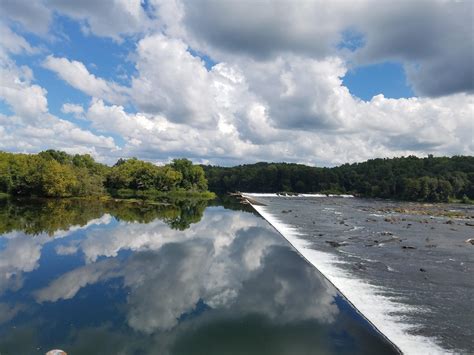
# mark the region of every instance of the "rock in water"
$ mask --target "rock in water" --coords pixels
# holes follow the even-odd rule
[[[65,351],[57,349],[53,349],[55,350],[51,350],[46,353],[46,355],[67,355],[67,353]]]
[[[326,241],[326,243],[327,243],[331,246],[335,248],[342,246],[347,245],[347,243],[343,242],[340,243],[335,241]]]

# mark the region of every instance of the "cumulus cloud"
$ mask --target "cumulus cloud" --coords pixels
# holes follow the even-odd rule
[[[19,54],[23,53],[30,54],[38,53],[38,49],[30,45],[25,39],[25,38],[13,32],[8,26],[1,22],[0,23],[0,38],[2,38],[2,43],[0,47],[0,56],[3,60],[7,60],[8,53]]]
[[[195,125],[204,122],[216,122],[215,102],[213,98],[212,75],[208,72],[200,58],[191,55],[188,51],[188,46],[180,40],[168,38],[159,34],[144,38],[137,44],[137,68],[139,75],[132,79],[132,89],[133,97],[139,109],[146,112],[165,115],[175,122],[185,122],[191,125]]]
[[[49,55],[43,63],[44,67],[55,72],[59,77],[75,88],[91,96],[102,98],[110,101],[111,102],[123,102],[123,96],[127,90],[114,82],[109,82],[90,73],[83,63],[75,60],[69,60],[66,58],[59,58]]]
[[[84,110],[83,106],[82,105],[67,103],[66,103],[62,105],[61,110],[64,113],[68,114],[72,114],[77,118],[83,118]]]
[[[19,115],[28,118],[33,118],[48,112],[46,93],[47,94],[46,90],[38,85],[30,83],[29,77],[31,72],[27,68],[23,67],[24,68],[15,68],[18,70],[9,70],[9,68],[0,68],[1,73],[0,86],[0,97]]]
[[[263,62],[247,61],[242,63],[243,70],[248,79],[250,90],[259,94],[268,108],[270,119],[275,127],[290,129],[319,131],[324,130],[343,130],[347,120],[351,119],[352,112],[341,112],[341,108],[351,110],[354,100],[349,93],[348,89],[342,85],[342,77],[347,70],[339,58],[330,58],[323,60],[316,60],[303,57],[287,56]]]
[[[165,117],[140,113],[134,114],[126,112],[123,106],[115,105],[106,105],[102,100],[93,100],[87,112],[87,117],[98,130],[116,132],[123,136],[127,142],[121,152],[127,156],[132,156],[136,155],[152,159],[168,160],[169,158],[177,155],[198,158],[213,156],[223,156],[228,154],[228,158],[237,158],[243,156],[249,148],[237,139],[237,134],[233,128],[229,131],[222,127],[225,123],[218,127],[212,126],[201,128],[195,128],[184,124],[174,123]]]
[[[468,135],[472,130],[473,98],[473,44],[471,38],[472,2],[429,1],[388,3],[370,0],[359,1],[350,6],[344,1],[307,1],[296,6],[289,2],[264,2],[150,1],[146,7],[138,2],[109,2],[110,14],[103,13],[106,5],[87,2],[72,4],[57,0],[48,2],[48,7],[79,21],[91,34],[135,41],[136,46],[126,59],[135,66],[128,73],[131,82],[126,86],[102,78],[100,71],[92,74],[86,63],[52,53],[41,64],[67,83],[90,97],[89,105],[64,103],[61,112],[89,120],[91,126],[104,135],[98,135],[81,128],[70,128],[73,138],[70,144],[52,138],[60,132],[48,125],[67,128],[69,124],[48,114],[47,88],[36,83],[30,68],[17,65],[10,59],[4,63],[0,96],[17,115],[10,121],[4,115],[0,132],[5,141],[1,147],[8,147],[31,132],[32,136],[18,148],[33,151],[46,146],[74,151],[81,149],[112,160],[120,148],[120,155],[165,161],[175,156],[187,156],[195,161],[228,164],[266,160],[331,165],[382,156],[440,154],[473,154],[473,144]],[[344,75],[354,66],[383,62],[389,60],[401,63],[414,90],[419,96],[406,99],[389,99],[380,94],[367,101],[354,97],[343,83]],[[36,49],[6,25],[0,28],[7,35],[2,54],[6,57],[16,54],[33,54]],[[118,135],[124,142],[119,149],[108,134]],[[131,27],[123,31],[119,19],[130,18]],[[358,39],[352,47],[346,43],[351,35]],[[31,122],[45,116],[43,124]]]
[[[35,152],[53,147],[72,153],[79,153],[83,154],[88,153],[100,159],[106,151],[107,154],[117,149],[113,138],[102,135],[96,135],[90,131],[79,128],[74,124],[68,121],[60,119],[52,115],[48,114],[36,116],[34,121],[26,120],[24,116],[6,116],[0,114],[0,126],[3,128],[0,132],[0,149],[10,151]]]
[[[368,4],[370,8],[366,7],[356,26],[365,34],[365,44],[356,54],[356,60],[367,63],[389,60],[398,60],[404,64],[409,81],[417,94],[425,96],[439,96],[462,92],[474,92],[474,69],[472,65],[474,61],[474,44],[472,40],[474,15],[474,4],[470,1],[410,1],[406,0],[395,3],[375,1]]]
[[[340,57],[331,57],[318,60],[300,56],[289,55],[263,61],[240,59],[235,64],[219,63],[208,71],[202,61],[192,60],[193,65],[199,68],[202,75],[195,76],[189,85],[207,90],[193,90],[192,100],[186,100],[186,91],[175,97],[172,107],[178,106],[181,111],[172,111],[151,97],[164,88],[157,84],[174,86],[169,92],[179,93],[182,82],[170,79],[144,82],[152,78],[153,74],[142,75],[140,66],[132,92],[133,98],[145,96],[143,89],[148,85],[149,101],[157,106],[143,108],[146,112],[128,113],[123,106],[109,105],[98,99],[92,100],[86,115],[95,127],[104,132],[111,131],[122,135],[128,142],[123,151],[129,154],[163,159],[180,154],[221,162],[266,160],[283,160],[329,164],[361,160],[376,156],[386,156],[433,153],[448,154],[472,152],[472,144],[465,132],[470,132],[473,104],[471,95],[460,94],[437,98],[388,99],[381,94],[366,102],[352,96],[341,80],[348,69]],[[198,111],[192,102],[209,102],[201,111],[213,112],[217,121],[192,121]],[[185,68],[191,56],[182,45],[179,50],[182,55],[172,59],[176,66]],[[154,70],[161,71],[159,56],[150,53],[149,65]],[[187,104],[189,109],[185,123],[180,114]],[[157,41],[167,41],[160,36]]]
[[[34,152],[42,149],[55,148],[62,149],[72,153],[90,153],[98,157],[105,151],[109,152],[117,148],[112,138],[102,135],[97,135],[70,122],[57,117],[49,113],[47,95],[47,90],[36,83],[33,72],[29,66],[23,65],[19,67],[11,57],[16,54],[30,54],[35,53],[35,49],[22,37],[4,30],[11,38],[0,44],[0,99],[9,107],[12,112],[7,114],[0,113],[0,150]]]
[[[2,32],[7,33],[7,40],[0,45],[0,98],[4,100],[11,108],[15,112],[20,115],[28,118],[32,118],[38,115],[46,113],[48,111],[46,95],[47,91],[38,85],[32,83],[34,78],[32,70],[27,66],[17,66],[14,61],[10,58],[11,54],[17,54],[23,52],[31,52],[32,48],[26,40],[22,37],[15,35],[7,30]],[[2,29],[0,24],[0,30]]]
[[[195,47],[211,54],[216,58],[225,60],[235,55],[259,59],[291,53],[316,58],[324,58],[338,53],[347,56],[347,51],[341,49],[344,39],[344,33],[352,32],[361,36],[359,47],[348,59],[359,64],[364,64],[392,60],[401,61],[406,67],[409,81],[419,95],[437,96],[474,90],[474,73],[471,64],[474,60],[474,45],[472,41],[473,3],[469,1],[405,1],[393,2],[369,0],[353,2],[349,7],[346,1],[311,1],[299,2],[297,7],[289,1],[260,1],[256,3],[231,1],[218,3],[204,0],[200,1],[185,1],[165,12],[161,19],[169,26],[168,32],[172,35],[184,36]],[[443,78],[438,77],[441,67]]]

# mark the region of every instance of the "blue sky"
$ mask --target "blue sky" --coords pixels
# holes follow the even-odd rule
[[[387,61],[381,63],[358,67],[351,70],[343,77],[343,83],[350,91],[354,95],[364,100],[370,100],[374,95],[382,94],[386,97],[398,99],[399,98],[407,98],[415,96],[413,91],[407,82],[407,79],[403,67],[400,63]]]
[[[337,1],[329,5],[317,1],[306,4],[305,10],[290,2],[269,3],[186,1],[175,3],[159,0],[122,2],[109,0],[98,3],[57,1],[38,1],[32,5],[25,1],[2,1],[0,62],[2,73],[0,97],[0,150],[34,152],[49,148],[91,154],[101,161],[112,162],[119,157],[137,156],[151,161],[164,162],[177,156],[189,156],[196,161],[228,165],[263,160],[300,162],[319,165],[332,165],[384,156],[472,154],[472,98],[473,86],[472,3],[467,1],[435,3],[428,1],[402,2],[397,6],[367,0],[348,7]]]

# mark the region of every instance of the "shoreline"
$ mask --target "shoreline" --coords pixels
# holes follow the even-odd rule
[[[175,191],[171,192],[162,192],[155,194],[131,194],[129,195],[111,194],[81,196],[64,196],[60,197],[48,196],[37,196],[15,195],[4,193],[0,193],[0,200],[4,199],[27,200],[41,200],[45,201],[52,200],[89,200],[112,201],[144,202],[159,202],[160,199],[195,199],[212,200],[218,196],[214,193],[209,191],[205,192],[192,192]]]
[[[367,283],[360,279],[355,278],[337,265],[341,261],[332,255],[325,252],[307,248],[307,242],[298,237],[300,234],[296,228],[285,224],[266,210],[265,206],[257,205],[248,202],[279,234],[283,236],[298,253],[308,262],[312,265],[327,279],[368,323],[399,352],[405,354],[418,354],[422,353],[437,354],[445,354],[450,353],[448,349],[443,349],[430,338],[419,335],[408,334],[413,327],[403,322],[402,317],[390,314],[401,310],[416,311],[399,303],[381,295],[377,291],[378,287]],[[253,198],[258,194],[241,193],[242,199]]]

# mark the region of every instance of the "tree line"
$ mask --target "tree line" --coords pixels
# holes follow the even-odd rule
[[[206,179],[202,166],[194,165],[189,159],[174,159],[170,164],[159,166],[135,158],[127,159],[119,159],[116,164],[111,167],[97,162],[88,154],[79,154],[71,155],[61,151],[53,150],[48,150],[35,154],[19,154],[0,152],[0,193],[18,196],[63,197],[98,196],[107,194],[132,196],[136,194],[151,195],[161,193],[205,193],[208,188]]]
[[[66,197],[99,196],[108,194],[121,197],[161,197],[169,193],[180,194],[184,197],[194,194],[198,197],[208,194],[208,190],[219,193],[237,191],[353,194],[366,197],[376,197],[419,201],[442,202],[457,200],[468,202],[474,200],[474,156],[433,157],[419,158],[414,156],[386,159],[373,159],[362,163],[346,164],[331,168],[323,168],[290,163],[261,163],[241,165],[233,167],[205,166],[194,165],[189,159],[174,159],[170,164],[159,166],[135,158],[118,160],[113,166],[98,163],[88,154],[78,154],[72,155],[58,150],[47,150],[36,154],[20,154],[0,152],[0,193],[18,196]]]
[[[424,159],[413,156],[387,159],[373,159],[362,163],[346,164],[337,167],[329,168],[313,167],[299,164],[283,163],[261,163],[241,165],[234,167],[203,166],[211,191],[218,192],[243,191],[254,192],[279,192],[352,194],[365,197],[373,197],[397,199],[416,201],[445,202],[456,200],[468,202],[474,199],[474,157],[470,156],[436,157],[430,155]]]

